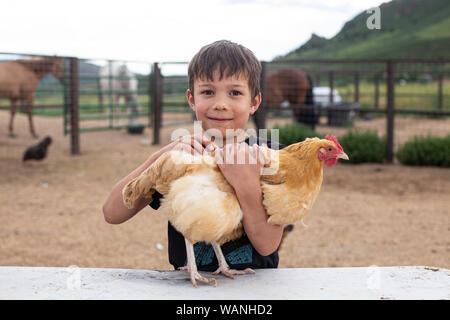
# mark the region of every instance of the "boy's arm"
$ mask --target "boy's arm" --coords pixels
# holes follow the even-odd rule
[[[283,233],[283,226],[267,224],[268,215],[262,203],[263,200],[261,187],[259,181],[253,185],[247,184],[247,186],[235,189],[237,197],[243,212],[243,226],[247,235],[253,246],[263,257],[271,254],[279,247]]]
[[[128,209],[123,202],[122,190],[127,183],[138,176],[144,171],[165,152],[176,149],[181,150],[195,154],[201,154],[204,152],[204,148],[212,142],[202,135],[187,135],[169,144],[153,154],[140,166],[117,183],[113,188],[103,206],[103,212],[106,222],[113,224],[119,224],[124,222],[131,218],[148,204],[150,200],[148,198],[140,197],[135,203],[134,208]]]
[[[279,247],[283,232],[283,226],[272,225],[267,223],[268,215],[262,203],[263,199],[260,181],[260,175],[263,164],[262,156],[259,150],[258,151],[260,157],[257,164],[254,160],[253,164],[249,161],[250,153],[248,145],[244,143],[239,145],[227,145],[224,149],[216,151],[216,160],[220,169],[227,180],[233,187],[243,212],[243,226],[248,237],[253,246],[261,255],[266,256],[271,254]],[[234,157],[233,161],[227,161],[227,153]],[[245,164],[238,163],[238,158],[247,160]]]
[[[134,208],[129,209],[123,204],[122,190],[127,183],[138,176],[150,166],[153,162],[157,160],[162,153],[162,149],[153,154],[141,165],[117,183],[116,183],[105,202],[103,206],[103,212],[106,222],[113,224],[120,224],[131,218],[149,203],[149,198],[140,197],[136,202]]]

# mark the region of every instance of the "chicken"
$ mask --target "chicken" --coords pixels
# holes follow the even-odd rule
[[[42,141],[37,144],[30,147],[24,152],[23,161],[26,161],[32,159],[37,160],[41,160],[45,158],[47,154],[48,147],[52,142],[52,140],[50,136],[46,136]]]
[[[187,254],[187,266],[183,268],[189,271],[192,284],[196,286],[196,280],[207,283],[211,282],[216,284],[216,280],[203,278],[197,271],[193,249],[193,244],[202,241],[212,244],[220,266],[214,274],[222,273],[229,277],[254,271],[250,269],[242,270],[231,270],[228,266],[220,247],[223,243],[239,238],[243,233],[242,218],[243,214],[233,188],[227,181],[215,162],[214,153],[194,156],[182,151],[174,150],[165,153],[139,176],[128,183],[123,189],[123,201],[128,208],[132,208],[139,197],[150,198],[156,190],[163,195],[160,210],[167,215],[170,222],[185,238]],[[275,169],[270,173],[261,175],[260,180],[263,196],[263,204],[269,217],[267,223],[279,225],[292,224],[300,220],[311,210],[321,187],[324,165],[333,166],[340,159],[349,159],[335,137],[328,136],[324,139],[309,138],[304,141],[290,145],[280,150],[273,150],[264,146],[260,147],[265,159],[264,169]]]

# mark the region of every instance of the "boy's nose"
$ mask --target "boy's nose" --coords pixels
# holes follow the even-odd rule
[[[217,110],[223,110],[227,109],[227,106],[225,102],[223,101],[216,101],[214,105],[214,109]]]

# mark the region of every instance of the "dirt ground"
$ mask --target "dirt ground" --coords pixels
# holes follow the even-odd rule
[[[24,149],[37,142],[30,137],[25,115],[16,115],[15,127],[18,138],[7,138],[8,111],[0,111],[0,266],[66,266],[152,269],[171,270],[167,255],[167,219],[149,207],[122,225],[110,225],[105,222],[102,213],[102,205],[113,185],[120,179],[142,163],[145,159],[162,146],[170,142],[170,134],[177,126],[162,129],[162,145],[151,146],[151,130],[146,129],[143,135],[134,136],[127,134],[125,130],[81,133],[81,156],[70,156],[70,136],[63,136],[62,119],[35,117],[36,127],[41,137],[51,135],[54,141],[50,148],[48,158],[41,162],[22,164],[21,159]],[[450,268],[450,200],[448,191],[450,187],[450,169],[426,167],[421,168],[382,164],[348,165],[339,164],[331,168],[326,168],[322,190],[312,211],[304,220],[304,224],[298,223],[286,239],[280,251],[280,267],[318,267],[422,265]],[[405,118],[396,120],[398,143],[417,133],[449,134],[450,120],[423,120]],[[384,119],[356,122],[356,127],[385,130]],[[344,129],[319,126],[319,131],[340,135]]]

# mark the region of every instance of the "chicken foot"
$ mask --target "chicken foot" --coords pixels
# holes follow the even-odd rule
[[[255,273],[255,271],[250,268],[246,268],[245,270],[237,270],[231,269],[226,261],[226,260],[220,247],[216,242],[212,242],[212,245],[218,261],[219,267],[213,274],[216,275],[220,273],[230,278],[234,279],[234,275],[240,275],[248,273]]]
[[[190,279],[194,287],[198,287],[197,286],[196,280],[207,284],[209,283],[213,283],[215,287],[216,285],[217,287],[217,282],[215,278],[206,278],[202,276],[198,273],[195,258],[193,246],[188,239],[185,238],[186,249],[187,257],[187,265],[183,267],[177,268],[180,270],[188,270],[190,277]]]

